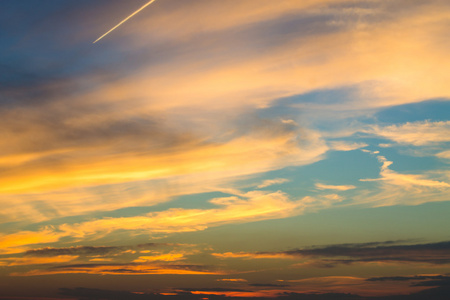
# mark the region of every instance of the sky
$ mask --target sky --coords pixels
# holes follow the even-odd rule
[[[351,299],[448,299],[450,295],[450,77],[450,2],[446,0],[276,0],[1,0],[0,13],[0,299],[302,299],[306,300]]]

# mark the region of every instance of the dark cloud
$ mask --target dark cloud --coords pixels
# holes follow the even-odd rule
[[[442,275],[417,275],[415,276],[403,276],[383,277],[378,277],[368,278],[367,281],[405,281],[424,280],[432,279],[443,280],[450,280],[450,276]]]
[[[287,285],[277,284],[259,283],[255,283],[253,284],[249,284],[249,286],[258,287],[286,287],[290,285]]]
[[[75,247],[53,248],[48,247],[37,249],[29,250],[24,253],[24,256],[34,256],[47,257],[63,255],[74,255],[91,256],[106,255],[117,252],[136,249],[136,248],[143,249],[151,248],[168,245],[169,244],[157,243],[147,243],[145,244],[140,244],[136,246],[79,246]]]
[[[249,290],[240,289],[226,288],[186,288],[182,288],[178,290],[180,290],[190,292],[196,291],[207,292],[249,292]]]
[[[332,267],[336,264],[349,264],[361,262],[376,262],[381,261],[386,262],[427,263],[440,265],[441,264],[450,264],[450,241],[435,243],[421,244],[399,245],[394,241],[388,241],[386,242],[381,242],[354,244],[345,244],[333,245],[322,247],[299,249],[281,252],[288,255],[317,258],[318,259],[317,266],[328,267]],[[331,259],[335,257],[339,257],[339,259]]]
[[[86,288],[80,287],[75,288],[59,288],[59,294],[64,296],[75,297],[79,299],[93,299],[116,300],[142,300],[153,299],[157,300],[162,299],[171,299],[182,300],[187,299],[198,300],[206,297],[204,295],[196,295],[189,292],[180,292],[175,295],[167,295],[148,293],[136,293],[125,291],[119,291],[99,289]],[[234,298],[217,295],[206,295],[210,300],[217,299],[232,299]],[[238,299],[244,299],[243,297]]]
[[[44,274],[69,273],[105,274],[120,274],[124,275],[139,274],[157,274],[161,273],[168,274],[188,274],[193,273],[197,274],[201,273],[210,274],[212,269],[210,266],[189,264],[166,264],[134,263],[82,263],[78,264],[57,265],[42,271],[33,271],[30,273],[35,275]]]
[[[77,297],[80,299],[128,299],[132,300],[137,299],[135,300],[146,299],[158,299],[158,295],[145,293],[146,294],[138,294],[126,291],[117,291],[86,288],[78,287],[73,289],[67,288],[59,288],[59,294],[65,296]]]
[[[370,300],[422,300],[426,299],[435,300],[446,300],[450,299],[450,289],[447,287],[442,287],[426,290],[408,295],[379,296],[375,297],[365,297],[348,293],[326,293],[320,294],[288,293],[284,293],[276,297],[267,298],[261,297],[236,297],[212,294],[208,294],[207,291],[225,291],[221,289],[199,289],[195,290],[207,292],[199,295],[187,291],[183,292],[179,292],[175,295],[165,295],[153,293],[136,293],[125,291],[119,291],[96,289],[78,287],[76,288],[59,288],[60,295],[74,297],[81,299],[102,299],[106,300],[127,299],[133,300],[150,299],[172,299],[176,300],[193,299],[202,299],[207,298],[211,300],[217,299],[240,300],[261,300],[265,299],[270,300],[280,299],[285,300]]]
[[[415,276],[406,276],[384,277],[376,277],[367,279],[367,281],[412,281],[411,286],[417,286],[440,287],[450,287],[450,276],[446,275],[417,275]]]

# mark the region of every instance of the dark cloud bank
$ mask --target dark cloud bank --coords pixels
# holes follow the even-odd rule
[[[342,244],[293,250],[278,252],[270,252],[270,254],[285,254],[295,256],[308,257],[313,258],[318,260],[317,267],[333,267],[339,264],[348,264],[366,262],[388,262],[411,263],[426,263],[438,265],[450,264],[450,241],[440,242],[436,243],[418,244],[400,245],[395,241],[388,241],[386,242],[380,242],[353,244]],[[269,254],[269,252],[259,252],[256,254]]]
[[[353,294],[335,293],[315,294],[285,293],[275,298],[249,297],[227,297],[224,295],[219,295],[207,294],[208,291],[215,289],[208,289],[204,291],[206,289],[200,289],[206,293],[198,295],[192,293],[188,291],[184,292],[180,292],[175,295],[165,295],[149,293],[140,294],[124,291],[117,291],[96,289],[84,288],[73,288],[75,289],[63,288],[60,289],[60,294],[64,296],[74,297],[81,300],[93,299],[116,300],[122,299],[131,300],[181,300],[185,299],[190,300],[198,300],[206,298],[212,300],[226,299],[249,300],[277,299],[288,300],[298,299],[299,300],[426,300],[446,300],[450,299],[450,287],[446,282],[447,286],[439,286],[416,293],[408,295],[398,295],[378,297],[364,297]],[[217,289],[216,291],[220,292],[224,289]]]

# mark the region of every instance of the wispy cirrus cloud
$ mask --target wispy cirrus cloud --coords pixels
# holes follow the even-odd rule
[[[261,188],[262,188],[274,185],[281,184],[287,182],[291,181],[290,180],[285,178],[277,178],[275,179],[271,179],[265,180],[260,184],[256,187]]]
[[[125,230],[132,230],[145,231],[149,233],[160,233],[183,232],[203,230],[209,227],[233,223],[238,223],[280,218],[300,214],[309,205],[301,199],[292,201],[284,192],[268,192],[256,191],[247,193],[238,198],[237,196],[212,199],[211,203],[218,205],[220,208],[208,209],[189,209],[173,208],[165,211],[150,213],[145,216],[141,216],[122,218],[107,218],[75,224],[64,224],[59,226],[59,229],[70,236],[83,237],[88,236],[93,234],[100,235],[111,232],[118,229]]]
[[[331,142],[330,143],[331,147],[330,148],[337,151],[350,151],[355,150],[366,147],[369,145],[365,143],[348,142],[342,141],[333,141]]]
[[[359,195],[355,197],[355,202],[360,204],[371,203],[376,206],[386,206],[399,204],[412,205],[416,205],[429,202],[438,201],[448,201],[447,192],[450,188],[450,184],[446,181],[449,179],[445,177],[446,172],[426,172],[423,174],[411,174],[396,172],[389,167],[394,163],[386,159],[386,157],[380,155],[376,156],[381,164],[379,178],[359,179],[363,182],[379,182],[381,190],[372,191],[371,193],[363,192]]]
[[[382,178],[370,179],[360,179],[360,181],[385,181],[393,185],[404,186],[408,187],[417,186],[427,187],[442,188],[449,188],[450,184],[442,181],[433,180],[425,178],[423,175],[405,174],[398,173],[388,168],[394,163],[388,160],[383,156],[377,156],[378,160],[382,163],[380,174]]]
[[[57,72],[30,82],[14,82],[1,89],[10,101],[2,104],[0,125],[8,135],[1,148],[7,149],[0,159],[5,172],[0,178],[0,191],[2,195],[2,220],[21,219],[42,221],[53,218],[136,205],[150,205],[170,199],[169,188],[154,195],[148,189],[139,195],[129,194],[126,200],[113,197],[106,203],[102,199],[113,194],[120,184],[132,184],[139,191],[143,180],[178,180],[180,176],[197,179],[194,185],[182,182],[176,195],[204,191],[201,187],[205,178],[212,178],[215,184],[236,180],[244,175],[251,175],[292,165],[304,165],[320,160],[329,148],[318,133],[307,128],[288,129],[295,123],[285,123],[270,135],[261,131],[236,136],[231,133],[242,131],[242,125],[236,116],[247,116],[283,97],[303,94],[310,91],[356,85],[360,94],[341,103],[327,104],[327,110],[335,113],[335,108],[356,110],[376,106],[380,107],[447,96],[447,73],[435,74],[433,81],[424,75],[430,68],[445,69],[448,46],[445,42],[448,6],[439,1],[404,5],[400,13],[396,8],[403,3],[360,3],[328,0],[297,3],[286,1],[255,3],[247,0],[237,5],[225,2],[215,3],[208,1],[188,2],[175,6],[161,2],[150,11],[151,19],[137,16],[110,39],[110,48],[126,50],[108,53],[113,61],[124,61],[117,65],[111,63],[102,52],[83,55],[83,61],[100,61],[92,65],[81,64],[77,73]],[[76,8],[67,21],[73,26],[81,16],[90,29],[89,34],[79,31],[74,40],[86,39],[92,42],[92,32],[105,32],[101,28],[123,14],[125,4],[110,4],[105,20],[98,20],[98,11],[105,7],[94,5],[92,14],[84,15],[85,9]],[[54,40],[61,48],[74,46],[74,41]],[[342,144],[335,149],[351,149],[362,145]],[[379,61],[385,61],[389,68],[380,67]],[[390,33],[402,31],[401,39]],[[103,187],[94,193],[88,187]],[[61,16],[50,15],[51,19],[61,20]],[[304,104],[306,110],[316,106]]]
[[[333,190],[344,191],[354,189],[357,187],[353,185],[328,185],[320,183],[316,183],[315,185],[317,189],[321,190],[325,190],[329,189]]]
[[[401,144],[407,144],[417,146],[422,146],[445,142],[450,142],[450,121],[419,121],[417,122],[410,122],[398,125],[381,126],[377,125],[374,126],[366,132],[374,134]]]

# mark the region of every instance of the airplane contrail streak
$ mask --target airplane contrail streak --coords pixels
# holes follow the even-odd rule
[[[129,19],[138,13],[146,7],[151,4],[157,0],[151,0],[126,18],[119,23],[111,29],[96,40],[92,43],[96,43],[97,42],[114,30],[118,27],[124,23]]]

